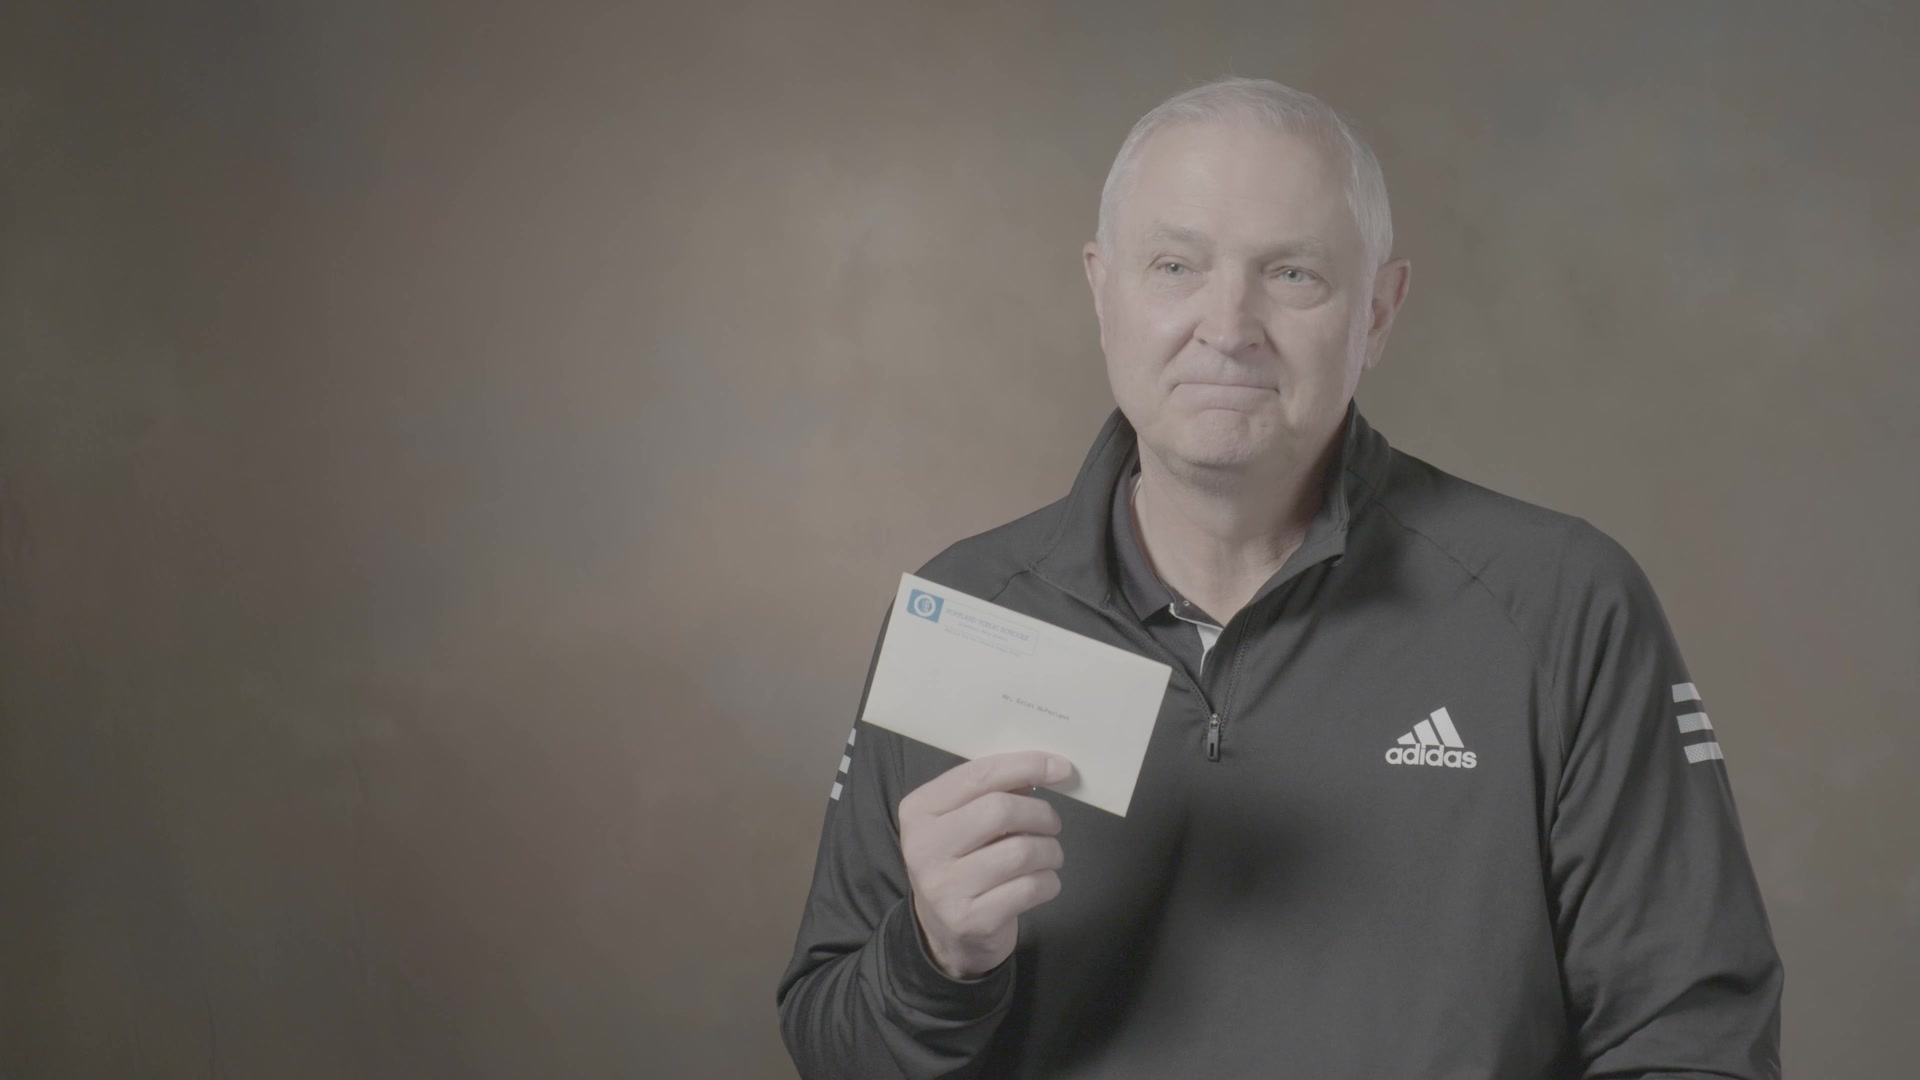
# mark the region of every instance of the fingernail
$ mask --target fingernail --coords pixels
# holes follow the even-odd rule
[[[1065,759],[1058,756],[1049,756],[1046,774],[1046,779],[1050,782],[1056,782],[1066,779],[1071,773],[1071,764]]]

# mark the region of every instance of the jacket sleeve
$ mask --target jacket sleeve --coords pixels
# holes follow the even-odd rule
[[[1614,541],[1585,523],[1568,549],[1570,615],[1562,629],[1556,675],[1562,710],[1563,763],[1550,833],[1549,884],[1570,1017],[1586,1077],[1779,1078],[1779,1008],[1784,975],[1746,850],[1727,771],[1706,705],[1685,666],[1667,619],[1642,568]]]
[[[953,980],[932,963],[919,930],[899,841],[897,805],[904,792],[901,737],[888,730],[856,722],[828,801],[815,868],[792,959],[778,985],[776,996],[783,1038],[803,1078],[911,1078],[967,1075],[1007,1011],[1013,994],[1013,957],[978,980]],[[856,715],[863,711],[886,628],[884,616]]]

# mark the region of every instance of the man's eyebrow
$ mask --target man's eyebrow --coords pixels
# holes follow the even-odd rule
[[[1260,253],[1261,259],[1290,255],[1303,255],[1327,259],[1331,258],[1331,245],[1318,237],[1310,235],[1271,244]],[[1204,247],[1210,243],[1205,234],[1197,229],[1162,222],[1149,227],[1142,239],[1149,245],[1168,242],[1189,244]]]

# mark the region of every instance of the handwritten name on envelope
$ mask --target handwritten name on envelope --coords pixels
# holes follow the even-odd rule
[[[862,716],[863,720],[968,758],[1009,751],[1038,750],[1060,753],[1075,765],[1075,774],[1050,789],[1124,817],[1171,674],[1169,666],[910,574],[903,573]]]

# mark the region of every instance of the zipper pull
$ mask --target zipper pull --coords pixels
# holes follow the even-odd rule
[[[1220,759],[1220,726],[1218,712],[1210,714],[1206,744],[1208,760],[1216,762]]]

